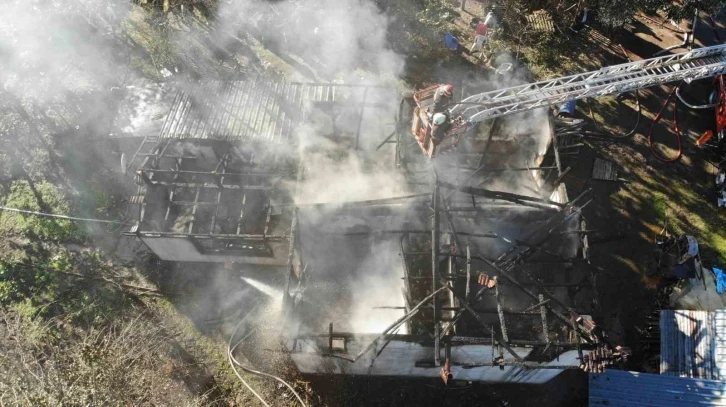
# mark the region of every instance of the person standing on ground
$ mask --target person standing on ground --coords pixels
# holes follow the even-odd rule
[[[571,29],[577,33],[578,33],[584,28],[587,21],[589,21],[590,15],[588,8],[584,7],[577,15],[574,23]]]
[[[469,51],[470,55],[476,52],[483,53],[483,45],[488,42],[488,26],[477,18],[473,18],[470,25],[475,30],[474,35],[474,42]]]
[[[444,42],[446,47],[451,50],[455,52],[459,52],[468,55],[470,54],[469,50],[462,46],[461,42],[451,33],[447,33],[444,38]]]

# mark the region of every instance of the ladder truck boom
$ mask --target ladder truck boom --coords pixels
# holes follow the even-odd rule
[[[472,123],[547,106],[563,103],[570,100],[624,93],[635,90],[681,80],[689,81],[726,74],[726,44],[696,49],[688,52],[604,67],[599,70],[549,80],[490,91],[470,96],[455,105],[451,110],[452,116],[461,116],[465,121]]]

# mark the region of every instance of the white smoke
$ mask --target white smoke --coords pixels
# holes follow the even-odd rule
[[[329,80],[338,79],[349,81],[360,74],[359,70],[371,72],[380,79],[397,79],[403,68],[403,59],[387,46],[386,36],[390,19],[380,12],[373,1],[343,0],[321,0],[315,1],[287,0],[280,2],[250,1],[226,2],[221,4],[219,12],[219,24],[227,31],[236,31],[243,26],[266,47],[285,61],[297,61],[323,78]]]
[[[63,96],[68,92],[81,93],[104,88],[118,79],[121,66],[114,61],[113,49],[109,42],[108,27],[100,27],[89,22],[91,18],[102,14],[110,27],[128,12],[130,7],[126,1],[106,1],[103,8],[94,2],[79,0],[58,0],[49,2],[37,1],[8,1],[3,3],[3,11],[0,15],[0,53],[2,60],[0,67],[0,80],[4,90],[41,104]]]

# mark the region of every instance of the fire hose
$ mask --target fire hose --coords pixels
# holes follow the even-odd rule
[[[234,352],[254,331],[250,332],[244,337],[233,345],[232,342],[242,324],[246,321],[247,317],[245,317],[235,327],[230,337],[228,344],[228,350],[227,354],[228,360],[235,374],[240,380],[265,407],[271,407],[244,379],[241,374],[237,371],[236,367],[239,367],[246,372],[263,377],[271,378],[279,382],[288,388],[298,400],[301,406],[306,407],[308,406],[306,404],[298,393],[294,389],[291,385],[279,377],[247,367],[238,361],[234,356]],[[256,307],[247,314],[250,315],[258,308]]]
[[[663,162],[674,162],[680,159],[683,153],[682,136],[678,123],[678,110],[679,102],[692,109],[705,109],[717,107],[718,103],[714,103],[703,105],[694,105],[685,101],[680,93],[680,89],[684,82],[682,80],[671,92],[658,113],[652,121],[647,137],[649,147],[654,156],[659,160]],[[670,158],[662,155],[653,147],[653,130],[655,126],[660,120],[666,108],[675,95],[676,97],[673,113],[673,119],[674,127],[678,148],[676,155]]]
[[[650,150],[657,159],[663,162],[676,162],[682,155],[683,151],[681,134],[679,129],[677,116],[678,108],[678,101],[675,102],[673,114],[674,129],[676,137],[678,148],[677,154],[670,158],[663,156],[654,148],[652,136],[653,136],[653,130],[655,126],[660,120],[666,108],[669,104],[681,84],[678,84],[671,92],[658,113],[652,121],[647,137]]]
[[[636,121],[632,128],[626,133],[622,135],[617,135],[603,131],[599,129],[595,133],[585,132],[592,136],[606,136],[610,139],[624,139],[634,135],[639,126],[642,114],[642,109],[639,97],[639,91],[637,88],[633,93],[636,107],[637,115]],[[592,122],[598,127],[597,122],[592,111],[589,99],[585,99],[587,104]],[[632,62],[626,50],[621,44],[618,44],[625,58],[630,62]]]
[[[662,162],[674,162],[680,159],[683,153],[682,136],[678,123],[678,106],[679,102],[691,109],[706,109],[716,107],[717,103],[701,105],[694,105],[685,101],[679,90],[683,84],[682,82],[675,87],[666,100],[660,110],[651,123],[647,136],[649,148],[655,157]],[[658,152],[655,148],[653,142],[653,130],[655,126],[660,120],[666,108],[672,99],[674,95],[678,98],[675,102],[673,115],[674,129],[677,142],[678,150],[675,156],[671,157],[667,157]],[[637,112],[638,114],[636,122],[632,129],[628,132],[622,135],[617,136],[612,134],[608,134],[609,138],[616,139],[623,139],[629,137],[635,133],[640,123],[641,111],[641,105],[639,99],[639,93],[637,89],[634,94]],[[631,60],[625,48],[620,44],[618,44],[627,60]],[[590,116],[593,122],[596,123],[595,118],[590,107]],[[589,99],[587,102],[589,108]]]

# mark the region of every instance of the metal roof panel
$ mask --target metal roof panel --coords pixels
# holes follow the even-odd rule
[[[660,315],[661,349],[661,356],[660,373],[664,375],[710,379],[726,379],[726,310],[711,311],[663,310]]]
[[[604,373],[598,374],[593,373],[589,374],[589,406],[608,406],[612,407],[623,406],[631,407],[644,406],[680,406],[687,405],[710,406],[726,406],[726,382],[717,380],[697,379],[615,370],[608,370]]]

